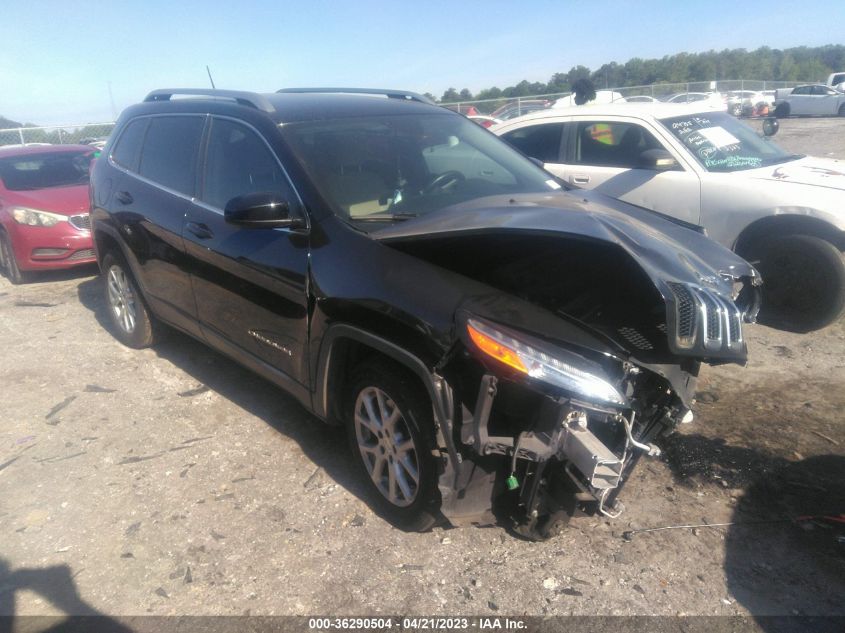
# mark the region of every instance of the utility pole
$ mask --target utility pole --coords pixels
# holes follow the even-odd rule
[[[113,98],[112,89],[112,81],[107,81],[112,117],[113,121],[117,119],[117,113],[115,103]]]

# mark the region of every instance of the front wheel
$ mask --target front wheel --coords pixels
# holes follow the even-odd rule
[[[28,273],[20,270],[8,234],[4,231],[0,230],[0,264],[5,269],[7,277],[13,285],[18,285],[28,282],[30,277]]]
[[[437,483],[438,473],[432,451],[434,446],[432,407],[421,386],[401,367],[389,361],[371,362],[360,365],[344,406],[347,419],[347,433],[354,459],[369,485],[375,505],[382,515],[397,527],[413,531],[424,531],[433,526],[438,515],[440,499]]]
[[[763,300],[759,319],[761,323],[796,332],[807,332],[822,328],[837,320],[845,309],[845,267],[841,253],[832,243],[818,237],[806,235],[795,235],[782,238],[769,240],[758,247],[753,258],[763,279]]]
[[[102,259],[102,269],[104,273],[104,293],[113,332],[118,340],[129,347],[140,349],[148,347],[154,343],[154,323],[128,266],[122,256],[109,252]]]

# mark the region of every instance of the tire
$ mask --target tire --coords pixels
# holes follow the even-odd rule
[[[763,120],[762,128],[765,136],[774,136],[778,132],[779,128],[779,122],[776,118],[768,117]]]
[[[832,244],[823,239],[807,235],[794,235],[789,237],[773,239],[761,244],[752,258],[763,278],[763,298],[759,322],[795,332],[808,332],[827,326],[839,318],[845,309],[845,265],[840,251]]]
[[[139,349],[151,346],[155,341],[154,321],[126,262],[122,256],[113,252],[108,252],[102,260],[104,295],[112,331],[116,338],[128,347]]]
[[[8,235],[4,230],[0,230],[0,260],[5,271],[7,277],[12,284],[17,285],[26,283],[31,280],[31,275],[27,272],[20,270]]]
[[[741,103],[740,103],[730,105],[730,114],[735,117],[740,117],[743,112],[743,107]]]
[[[385,518],[399,528],[410,531],[426,531],[434,525],[439,515],[440,497],[437,485],[438,473],[436,461],[432,454],[435,444],[433,438],[434,428],[431,403],[417,380],[398,364],[387,360],[365,361],[354,370],[355,377],[343,403],[349,443],[357,468],[367,483],[376,510]]]
[[[774,112],[774,116],[778,118],[785,118],[789,116],[790,112],[790,107],[788,103],[782,102],[775,107]]]

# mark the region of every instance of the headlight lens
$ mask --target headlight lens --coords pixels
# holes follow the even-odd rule
[[[30,226],[35,226],[50,227],[55,225],[60,222],[64,222],[68,221],[67,216],[29,208],[21,207],[12,208],[12,216],[17,223]]]
[[[627,398],[608,382],[595,374],[575,366],[578,360],[575,356],[569,361],[556,356],[552,356],[490,326],[475,319],[469,319],[466,326],[470,339],[481,352],[530,377],[564,389],[592,401],[622,406],[627,406]]]

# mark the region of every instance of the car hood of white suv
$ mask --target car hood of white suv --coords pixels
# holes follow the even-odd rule
[[[780,164],[754,170],[746,173],[751,177],[758,179],[824,187],[845,190],[845,161],[807,156],[799,159]]]

